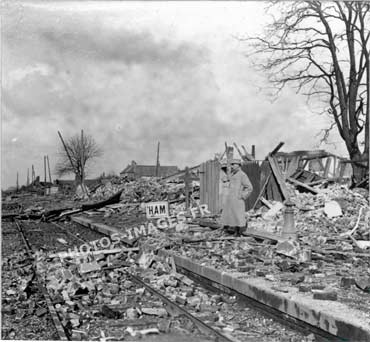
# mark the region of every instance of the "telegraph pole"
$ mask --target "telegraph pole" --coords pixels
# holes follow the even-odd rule
[[[160,165],[159,158],[160,142],[158,142],[157,149],[157,154],[156,169],[156,177],[159,177],[159,171]]]
[[[47,160],[47,164],[48,168],[49,178],[50,183],[52,183],[51,173],[50,168],[49,159],[48,155],[46,156]]]
[[[44,182],[46,183],[47,178],[46,177],[46,156],[44,156]]]

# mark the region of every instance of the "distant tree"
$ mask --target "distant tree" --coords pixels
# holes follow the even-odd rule
[[[257,54],[260,58],[254,65],[267,74],[269,79],[277,89],[277,94],[288,84],[295,87],[297,91],[307,96],[309,100],[315,100],[320,106],[322,112],[330,116],[332,120],[331,126],[323,130],[323,140],[327,139],[331,130],[336,127],[341,137],[344,141],[351,160],[356,181],[360,180],[366,172],[366,168],[362,167],[369,153],[370,73],[369,53],[370,49],[370,3],[366,2],[293,1],[285,2],[276,1],[271,4],[270,12],[273,16],[263,36],[246,38],[254,50],[251,55]]]
[[[56,172],[59,177],[68,174],[73,173],[75,176],[76,185],[82,185],[83,190],[86,190],[84,183],[86,172],[86,168],[92,160],[102,155],[102,151],[91,135],[84,136],[82,130],[81,135],[77,134],[74,136],[64,140],[59,132],[58,133],[61,139],[60,159],[56,166]]]

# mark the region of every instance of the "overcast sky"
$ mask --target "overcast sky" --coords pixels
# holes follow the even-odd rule
[[[248,50],[247,45],[234,37],[260,34],[269,18],[265,13],[266,3],[261,1],[243,2],[102,2],[8,3],[4,4],[2,30],[2,189],[15,184],[18,170],[21,184],[26,182],[27,170],[34,163],[37,174],[43,179],[43,156],[48,154],[53,172],[58,156],[58,129],[65,138],[79,133],[82,128],[86,134],[92,134],[105,153],[90,169],[89,177],[112,171],[119,173],[132,159],[142,164],[154,164],[156,159],[156,144],[161,141],[160,165],[192,166],[212,158],[224,149],[224,142],[243,144],[249,149],[252,144],[256,145],[257,157],[262,158],[281,141],[285,142],[284,151],[321,148],[345,156],[345,151],[339,137],[335,133],[331,139],[336,145],[318,145],[317,133],[328,124],[326,119],[314,114],[306,104],[306,99],[288,89],[274,103],[263,74],[258,74],[244,55]]]

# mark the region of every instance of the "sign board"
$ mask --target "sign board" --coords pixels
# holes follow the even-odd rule
[[[146,217],[149,219],[165,217],[169,217],[168,202],[164,201],[160,202],[154,202],[146,203]]]

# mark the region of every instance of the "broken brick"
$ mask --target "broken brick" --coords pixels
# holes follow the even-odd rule
[[[167,315],[167,311],[163,308],[141,308],[142,313],[149,315],[153,315],[161,317],[166,317]]]
[[[311,289],[316,290],[321,290],[325,289],[325,285],[321,284],[312,284],[311,287]]]
[[[256,268],[252,265],[247,265],[243,266],[238,266],[237,268],[238,272],[249,272],[254,270]]]
[[[349,289],[353,283],[354,285],[355,283],[355,279],[351,277],[342,277],[340,282],[340,286],[346,289]]]
[[[187,299],[183,297],[179,296],[176,296],[176,302],[180,304],[185,305],[187,301]]]
[[[159,331],[165,333],[169,332],[171,323],[171,321],[167,319],[163,319],[159,321],[157,326],[158,326]]]
[[[217,311],[218,309],[217,307],[213,305],[205,304],[204,305],[203,303],[199,305],[199,311],[205,312],[209,312],[213,313]]]
[[[311,291],[311,287],[307,285],[302,285],[304,284],[300,285],[299,286],[298,288],[299,292],[309,292]]]
[[[188,297],[187,300],[187,304],[192,307],[195,307],[201,303],[201,299],[198,297],[194,296],[192,297]]]
[[[101,267],[95,260],[94,262],[88,263],[84,263],[80,264],[80,273],[83,274],[100,270],[101,268]]]
[[[312,290],[313,294],[313,299],[323,300],[336,301],[337,299],[337,294],[335,291],[329,290]]]

